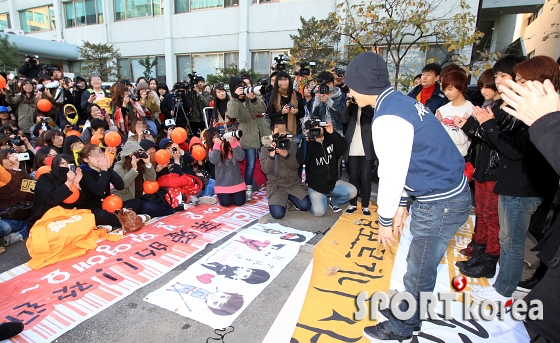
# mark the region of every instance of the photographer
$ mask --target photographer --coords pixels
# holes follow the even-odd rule
[[[309,186],[308,190],[311,202],[310,212],[315,216],[322,216],[326,213],[328,198],[332,198],[329,205],[335,213],[342,211],[339,206],[355,197],[357,193],[356,187],[349,183],[338,179],[338,160],[347,148],[348,145],[346,141],[339,133],[335,131],[331,123],[327,123],[321,122],[319,118],[313,118],[304,124],[304,135],[307,139],[303,142],[303,146],[299,150],[297,156],[298,162],[306,169],[307,181]]]
[[[21,94],[19,95],[15,95],[15,87],[13,79],[8,80],[9,89],[6,93],[6,97],[9,104],[13,106],[17,105],[18,121],[18,126],[29,140],[31,138],[31,134],[30,130],[33,125],[33,121],[35,116],[35,111],[37,100],[36,95],[34,91],[32,82],[28,79],[22,81]]]
[[[270,135],[270,130],[269,125],[263,114],[266,110],[264,102],[256,97],[254,93],[249,93],[245,96],[244,89],[245,84],[240,77],[230,77],[229,84],[232,94],[232,98],[228,103],[227,108],[229,117],[237,120],[239,124],[239,128],[243,133],[241,140],[241,145],[245,153],[246,161],[245,175],[246,191],[246,201],[252,201],[252,194],[253,176],[257,155],[257,149],[260,149],[261,143],[261,137]]]
[[[192,110],[190,114],[190,124],[193,135],[199,136],[202,131],[206,128],[206,124],[204,121],[203,108],[208,107],[212,98],[211,94],[203,90],[205,83],[205,79],[201,76],[196,76],[194,79],[194,84],[193,91],[187,93],[192,103]]]
[[[143,111],[143,116],[141,112],[140,115],[146,119],[146,123],[153,136],[157,136],[158,130],[155,120],[154,114],[160,113],[160,106],[155,98],[156,98],[155,93],[151,91],[147,83],[145,82],[141,82],[137,84],[136,90],[137,104],[140,105]]]
[[[173,93],[167,93],[164,97],[160,104],[161,111],[164,115],[164,119],[174,119],[177,126],[181,127],[186,128],[187,124],[187,117],[188,111],[192,104],[191,100],[187,97],[188,87],[187,83],[181,82],[177,82],[173,88]]]
[[[343,137],[343,133],[342,114],[346,107],[346,96],[339,88],[334,86],[334,78],[331,72],[323,71],[318,76],[318,84],[315,89],[316,95],[312,113],[314,117],[317,117],[324,121],[331,123],[336,131]]]
[[[45,67],[44,65],[39,63],[39,56],[35,55],[26,55],[25,63],[18,68],[18,74],[26,76],[30,80],[38,80],[40,75]]]
[[[274,87],[271,94],[268,107],[267,112],[272,123],[280,119],[287,123],[287,131],[295,136],[298,143],[301,139],[301,124],[300,119],[304,117],[305,113],[304,102],[299,92],[293,89],[293,82],[289,75],[284,71],[279,71],[276,76]]]
[[[228,116],[227,109],[227,105],[230,99],[229,95],[222,84],[217,84],[213,90],[212,95],[214,99],[214,103],[213,110],[214,116],[213,120],[214,122],[212,126],[217,128],[217,129],[226,131],[235,130]]]
[[[63,102],[63,92],[58,81],[53,82],[48,75],[42,74],[38,81],[38,91],[37,96],[38,100],[43,99],[47,100],[52,103],[52,107],[46,114],[47,116],[55,120],[58,126],[60,124],[57,117]]]
[[[4,132],[0,133],[0,149],[10,149],[14,150],[17,155],[18,153],[18,160],[20,161],[20,169],[27,171],[29,173],[31,172],[33,165],[33,161],[35,157],[34,148],[20,130],[6,127],[2,127],[0,129],[4,128]],[[27,156],[23,155],[19,155],[20,154],[27,154]]]
[[[333,75],[334,79],[334,86],[340,88],[343,93],[348,94],[349,92],[349,88],[344,82],[345,75],[345,71],[343,69],[339,68],[334,68],[330,71]]]
[[[298,174],[299,164],[296,157],[297,144],[290,142],[290,138],[286,138],[286,122],[282,119],[277,119],[271,126],[272,132],[272,136],[263,137],[262,140],[263,145],[260,152],[260,162],[262,170],[267,176],[267,193],[269,208],[272,217],[276,219],[280,219],[284,217],[286,213],[287,205],[288,200],[294,203],[297,209],[301,211],[308,211],[311,207],[311,202],[305,186]],[[280,144],[289,146],[285,149],[278,146]]]

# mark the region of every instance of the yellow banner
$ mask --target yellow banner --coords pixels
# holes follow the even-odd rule
[[[324,343],[331,342],[358,342],[369,343],[368,339],[362,337],[363,328],[377,323],[370,320],[368,315],[366,319],[359,321],[354,320],[354,314],[357,310],[356,297],[361,291],[367,291],[370,296],[377,291],[385,291],[389,290],[393,264],[399,243],[393,243],[393,247],[385,249],[377,240],[378,228],[378,216],[373,206],[370,218],[362,216],[360,207],[353,215],[343,214],[337,222],[322,240],[315,246],[313,270],[306,298],[299,319],[292,337],[291,343],[316,342]]]

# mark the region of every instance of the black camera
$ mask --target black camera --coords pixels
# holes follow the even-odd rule
[[[43,70],[43,73],[48,76],[51,77],[53,76],[53,72],[56,70],[60,70],[57,66],[47,65],[46,65]]]
[[[35,64],[33,65],[38,65],[38,61],[39,57],[38,55],[26,55],[24,56],[30,60],[26,63]]]
[[[128,96],[130,100],[134,101],[138,101],[138,97],[132,92],[130,92]]]
[[[137,158],[140,159],[146,158],[148,157],[147,153],[143,150],[139,150],[135,152],[134,153],[133,155]]]
[[[275,66],[274,66],[270,68],[274,71],[278,71],[285,70],[286,68],[286,62],[291,60],[290,59],[288,56],[283,56],[285,55],[281,54],[277,57],[274,57],[275,63],[276,61]]]
[[[308,131],[305,133],[304,131],[304,137],[310,139],[318,138],[319,137],[323,136],[323,131],[319,128],[322,127],[326,127],[327,123],[322,121],[318,118],[314,118],[307,120],[304,124],[304,129]]]
[[[21,138],[22,137],[16,136],[15,137],[10,139],[11,144],[14,146],[24,146],[25,144]]]
[[[151,132],[148,130],[144,130],[142,131],[143,135],[151,135]]]
[[[172,150],[174,153],[178,151],[176,147],[172,147]]]
[[[275,148],[270,147],[269,145],[268,150],[269,151],[274,151],[275,149],[279,149],[288,150],[290,147],[291,138],[294,136],[290,134],[281,134],[277,133],[271,136],[271,138],[274,144],[275,142]]]
[[[319,79],[317,85],[315,85],[312,91],[316,93],[318,91],[319,94],[328,94],[332,91],[331,90],[330,86],[328,86],[326,81],[321,79]],[[318,90],[317,88],[318,86]]]
[[[345,75],[345,71],[343,69],[339,68],[335,68],[331,71],[333,72],[339,77],[341,77]]]
[[[305,76],[310,76],[311,74],[311,68],[309,67],[313,67],[316,66],[316,62],[310,61],[312,62],[306,63],[308,62],[300,62],[299,64],[300,68],[299,71],[294,73],[294,75]]]
[[[273,87],[274,86],[269,84],[269,80],[268,78],[264,78],[259,82],[258,82],[254,85],[253,89],[259,89],[257,90],[259,94],[255,93],[257,95],[263,95],[271,91],[272,91]]]

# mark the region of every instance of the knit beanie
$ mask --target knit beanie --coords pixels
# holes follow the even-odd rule
[[[372,52],[364,52],[355,57],[349,64],[346,70],[345,81],[346,85],[355,92],[366,95],[379,95],[391,85],[388,71],[386,63],[381,56]]]

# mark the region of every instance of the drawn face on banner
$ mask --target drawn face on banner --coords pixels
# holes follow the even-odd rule
[[[249,278],[252,275],[253,271],[253,270],[249,268],[239,267],[235,270],[233,278],[235,280],[245,280]]]
[[[242,307],[244,302],[242,294],[232,293],[227,293],[220,291],[213,293],[207,294],[206,304],[208,307],[214,314],[224,316],[231,315],[235,313]]]
[[[265,256],[269,256],[274,253],[278,250],[285,246],[284,244],[279,244],[275,245],[268,245],[268,246],[261,249],[261,252],[263,252]]]

